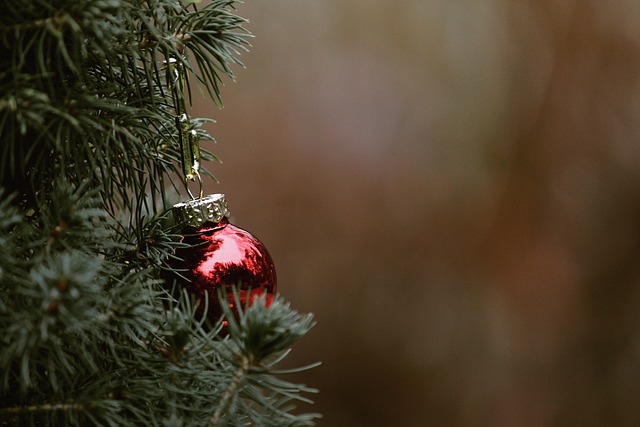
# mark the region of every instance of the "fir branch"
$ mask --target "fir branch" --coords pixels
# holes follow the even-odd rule
[[[0,151],[0,171],[6,182],[13,182],[11,189],[25,190],[24,182],[38,183],[55,174],[51,169],[52,165],[64,165],[67,178],[73,180],[89,171],[91,180],[101,191],[111,210],[130,207],[128,192],[139,187],[140,173],[147,180],[152,194],[163,194],[165,177],[171,177],[177,172],[176,161],[179,157],[177,134],[164,131],[173,127],[173,107],[172,82],[162,65],[166,57],[177,57],[215,99],[220,99],[220,73],[233,77],[227,63],[237,61],[228,45],[243,46],[242,35],[235,34],[241,27],[242,20],[227,12],[234,2],[213,2],[200,11],[190,11],[178,1],[91,0],[87,2],[64,2],[46,6],[31,15],[15,13],[14,19],[22,21],[0,29],[0,54],[0,63],[7,65],[0,74],[0,133],[7,142]],[[192,51],[197,61],[193,65],[184,48]],[[204,132],[198,132],[203,140],[213,139]],[[23,165],[16,164],[15,158],[24,158]]]
[[[15,415],[26,413],[56,411],[67,411],[71,410],[82,411],[87,409],[88,405],[80,403],[45,403],[45,404],[25,406],[0,408],[0,416]]]
[[[213,427],[218,425],[227,411],[232,401],[237,394],[240,387],[244,381],[250,369],[250,360],[245,356],[241,356],[235,373],[231,380],[228,384],[224,393],[218,404],[217,408],[210,420],[209,425]]]
[[[223,396],[218,404],[218,409],[211,418],[211,425],[223,419],[215,416],[218,412],[232,418],[244,415],[251,419],[258,425],[278,425],[307,426],[314,425],[313,420],[319,416],[314,414],[293,415],[291,401],[310,402],[301,393],[312,393],[318,391],[274,377],[275,367],[288,353],[288,347],[306,334],[314,324],[311,315],[301,315],[293,310],[278,296],[267,305],[266,294],[250,302],[248,307],[238,306],[238,312],[235,316],[229,306],[224,305],[223,309],[229,334],[229,340],[224,342],[229,353],[228,358],[230,364],[235,367],[234,375],[228,382]],[[234,288],[232,300],[239,301],[238,291]],[[220,297],[226,298],[223,290]]]

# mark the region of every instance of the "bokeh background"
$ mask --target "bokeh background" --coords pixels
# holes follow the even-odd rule
[[[224,110],[200,102],[194,114],[213,117],[219,122],[209,128],[219,144],[210,147],[225,163],[210,166],[221,182],[206,189],[227,194],[235,223],[252,231],[265,242],[277,263],[280,292],[301,312],[314,312],[319,325],[293,348],[290,366],[322,361],[324,365],[295,378],[321,390],[307,410],[322,412],[320,427],[519,426],[640,426],[640,3],[636,0],[251,0],[239,6],[239,14],[251,20],[247,27],[255,36],[251,53],[241,55],[246,68],[235,67],[237,81],[223,87]]]

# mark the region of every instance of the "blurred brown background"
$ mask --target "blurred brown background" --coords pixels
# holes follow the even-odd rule
[[[277,263],[280,291],[298,311],[315,313],[319,325],[293,349],[291,366],[322,360],[323,366],[295,378],[321,390],[309,410],[323,412],[322,427],[519,426],[640,426],[640,3],[636,0],[267,0],[251,0],[239,6],[239,14],[250,19],[253,49],[241,57],[247,69],[236,68],[237,81],[223,87],[224,111],[201,105],[196,113],[219,121],[209,129],[219,142],[213,149],[225,162],[211,167],[222,183],[207,190],[227,193],[235,223],[252,231],[265,242]]]

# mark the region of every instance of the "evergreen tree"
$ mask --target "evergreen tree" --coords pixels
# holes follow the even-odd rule
[[[169,291],[162,272],[172,269],[167,262],[180,244],[180,227],[171,219],[170,208],[177,199],[170,194],[186,190],[181,184],[181,121],[177,119],[191,90],[203,90],[219,104],[221,78],[230,77],[237,53],[248,46],[244,20],[235,14],[234,0],[214,0],[202,5],[175,0],[5,0],[0,15],[0,313],[0,425],[129,425],[198,426],[237,425],[276,426],[312,425],[316,415],[295,410],[296,401],[306,401],[309,388],[284,380],[279,365],[291,345],[313,327],[312,317],[295,312],[278,296],[268,305],[263,297],[235,314],[225,305],[225,324],[208,325],[197,313],[192,296]],[[192,119],[185,124],[200,140],[212,140],[202,127],[204,119]],[[175,75],[191,75],[188,84],[180,84]],[[210,152],[202,150],[203,160],[215,158]]]

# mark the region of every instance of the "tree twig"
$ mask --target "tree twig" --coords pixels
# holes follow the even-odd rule
[[[84,410],[88,408],[88,405],[81,403],[47,403],[39,405],[21,406],[12,407],[0,408],[0,415],[14,415],[23,413],[38,412],[54,411],[63,410]]]
[[[249,360],[246,356],[242,356],[239,366],[237,368],[235,373],[224,394],[221,399],[218,407],[212,417],[209,424],[212,427],[216,426],[220,421],[226,412],[233,398],[237,392],[245,377],[249,370],[250,365]]]

